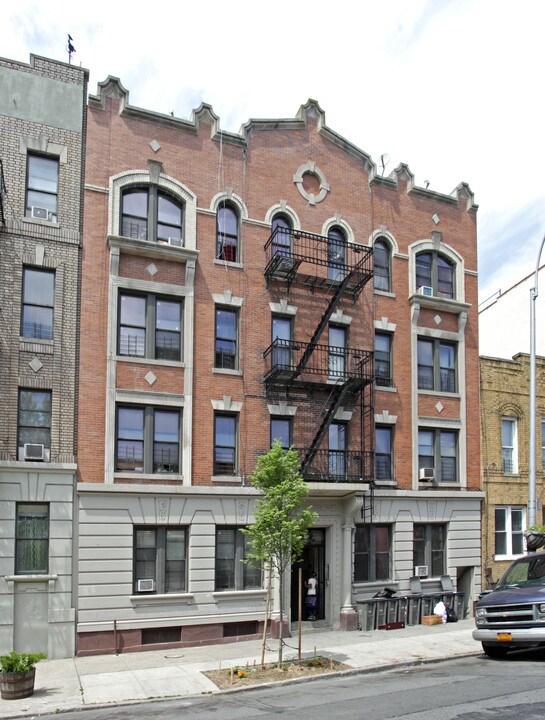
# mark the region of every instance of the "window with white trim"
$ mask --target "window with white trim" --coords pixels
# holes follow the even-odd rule
[[[229,369],[233,370],[238,368],[238,310],[224,307],[216,307],[215,314],[215,352],[214,367],[222,369]]]
[[[181,360],[181,338],[182,304],[180,300],[151,294],[140,294],[124,292],[120,292],[119,305],[118,355],[123,356],[148,358],[177,361]]]
[[[230,262],[239,262],[239,216],[237,211],[234,206],[227,202],[220,204],[217,210],[216,223],[216,258],[222,260]]]
[[[15,574],[48,574],[49,539],[49,504],[29,503],[16,503],[15,558]]]
[[[524,532],[526,519],[525,518],[526,513],[524,507],[508,506],[497,506],[495,510],[495,555],[508,557],[513,556],[524,554]]]
[[[262,577],[261,568],[254,567],[246,562],[250,548],[250,543],[246,535],[241,532],[239,528],[233,527],[217,527],[216,532],[215,586],[216,591],[228,591],[258,589],[262,587]]]
[[[392,335],[388,333],[375,332],[375,382],[378,387],[393,387],[393,382],[392,344]]]
[[[23,272],[22,299],[21,336],[29,338],[53,340],[54,307],[55,281],[55,272],[51,270],[44,270],[36,268],[24,267]]]
[[[154,185],[142,187],[138,186],[125,189],[122,194],[122,205],[120,235],[127,237],[178,246],[183,246],[183,232],[184,206],[179,200],[163,191]]]
[[[502,417],[502,462],[504,474],[518,474],[518,437],[517,418],[507,417]]]
[[[433,470],[433,477],[436,482],[445,482],[454,483],[458,481],[458,432],[451,430],[429,429],[418,430],[418,463],[419,471],[425,468]]]
[[[177,526],[145,526],[134,528],[134,568],[133,577],[135,593],[155,593],[162,594],[186,592],[187,536],[186,528]]]
[[[417,348],[418,364],[418,389],[456,393],[456,344],[445,342],[436,339],[418,338]]]
[[[214,416],[214,442],[213,469],[214,475],[236,475],[238,469],[237,446],[237,423],[238,419],[237,415],[226,413],[217,412]]]
[[[375,433],[376,442],[375,443],[375,454],[376,476],[377,481],[394,479],[393,468],[393,426],[376,426]]]
[[[451,299],[455,298],[455,266],[446,256],[434,251],[429,250],[416,254],[416,287],[417,291],[422,287],[430,287],[433,296]]]
[[[354,555],[354,582],[363,582],[384,581],[391,578],[391,525],[356,525],[355,532]]]
[[[382,238],[378,238],[375,242],[373,248],[374,272],[374,288],[378,290],[387,291],[391,291],[391,256],[390,245]]]
[[[428,577],[439,577],[446,573],[446,525],[442,524],[414,524],[413,529],[413,566],[428,566]]]
[[[48,221],[57,224],[59,172],[59,158],[28,153],[27,160],[26,201],[25,216]]]
[[[115,472],[158,473],[179,474],[181,465],[180,453],[181,449],[180,436],[181,414],[179,410],[147,406],[142,407],[119,405],[116,411],[116,437]]]

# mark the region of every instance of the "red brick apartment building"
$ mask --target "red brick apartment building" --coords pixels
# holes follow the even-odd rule
[[[310,100],[293,119],[251,120],[238,133],[223,132],[211,106],[202,104],[188,121],[134,107],[119,80],[109,77],[89,99],[82,278],[78,454],[79,549],[78,554],[78,650],[79,654],[193,644],[256,636],[265,618],[266,578],[242,562],[246,550],[240,528],[251,522],[256,496],[249,480],[257,457],[277,438],[297,449],[317,519],[301,561],[305,572],[317,571],[319,585],[318,624],[348,629],[358,626],[357,604],[387,585],[403,595],[415,573],[426,590],[438,589],[446,575],[468,600],[480,587],[480,516],[477,306],[476,206],[468,185],[460,184],[450,196],[415,187],[409,167],[401,164],[389,177],[380,177],[370,156],[327,127],[320,105]],[[296,581],[287,583],[287,623],[296,620]],[[278,622],[278,587],[272,587],[274,621]]]

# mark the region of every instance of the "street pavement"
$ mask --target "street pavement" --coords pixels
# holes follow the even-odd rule
[[[183,697],[222,692],[203,675],[202,671],[259,663],[261,656],[261,640],[193,647],[42,661],[36,667],[35,693],[32,697],[19,700],[0,700],[0,718],[26,717],[111,704],[118,705],[163,698]],[[354,669],[349,671],[362,673],[395,667],[479,654],[482,652],[480,644],[472,640],[473,618],[457,622],[431,626],[421,625],[392,630],[340,632],[317,628],[306,622],[302,637],[302,653],[305,658],[316,654],[345,663]],[[284,660],[297,658],[297,636],[285,640],[289,644],[284,650]],[[269,639],[265,662],[274,662],[277,658],[277,641]]]

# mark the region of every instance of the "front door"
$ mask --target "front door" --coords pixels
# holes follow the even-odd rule
[[[322,620],[326,618],[325,609],[326,567],[325,558],[325,528],[314,528],[309,531],[309,537],[303,551],[301,561],[292,566],[291,585],[291,619],[293,623],[298,620],[299,594],[299,568],[302,568],[302,619],[306,620],[309,614],[305,605],[306,590],[305,583],[314,571],[317,576],[317,598],[316,620]]]

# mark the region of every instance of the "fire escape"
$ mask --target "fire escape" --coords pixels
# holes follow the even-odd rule
[[[298,288],[306,289],[313,297],[320,316],[309,342],[276,338],[262,354],[267,364],[263,381],[268,401],[286,400],[299,405],[296,438],[308,437],[305,447],[296,447],[301,459],[301,473],[307,481],[331,483],[372,483],[374,478],[373,403],[374,362],[373,351],[329,344],[327,332],[331,318],[342,299],[349,298],[354,304],[373,273],[372,249],[352,243],[342,244],[317,234],[276,227],[265,246],[267,262],[264,273],[268,287],[283,286],[289,292]],[[336,414],[342,408],[357,415],[358,437],[353,436],[336,443],[326,442]],[[320,342],[325,333],[327,340]]]

